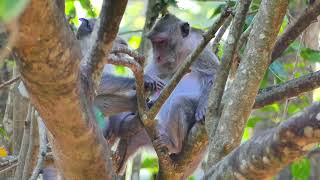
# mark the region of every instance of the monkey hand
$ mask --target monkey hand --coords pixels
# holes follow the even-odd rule
[[[195,114],[195,118],[197,122],[199,122],[203,123],[205,119],[205,115],[207,107],[205,105],[201,104],[199,104],[196,110]]]
[[[197,122],[199,122],[203,123],[205,119],[206,110],[207,110],[209,96],[211,88],[213,84],[213,82],[212,77],[209,77],[209,81],[208,82],[203,89],[200,96],[197,108],[195,114],[195,118]]]
[[[161,90],[165,85],[165,83],[159,78],[155,76],[144,75],[144,85],[145,91],[150,92],[155,92]]]

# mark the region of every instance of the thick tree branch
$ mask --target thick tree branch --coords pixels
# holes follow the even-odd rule
[[[320,71],[317,71],[301,77],[285,82],[285,83],[270,87],[261,90],[256,98],[255,103],[253,108],[260,108],[266,105],[272,104],[272,103],[294,97],[298,96],[298,95],[306,92],[311,91],[319,87],[320,87]]]
[[[256,16],[252,30],[250,34],[243,61],[241,61],[234,81],[230,88],[230,94],[222,111],[221,117],[216,131],[209,147],[209,152],[208,165],[210,166],[214,164],[239,145],[246,122],[252,108],[259,88],[259,84],[262,79],[269,64],[269,57],[288,5],[288,0],[262,0],[259,11]]]
[[[207,131],[210,139],[212,133],[214,133],[218,123],[218,119],[220,115],[219,109],[222,97],[225,87],[231,65],[237,46],[238,41],[241,35],[246,16],[250,6],[252,0],[240,0],[237,7],[235,17],[232,22],[229,34],[225,46],[224,53],[221,60],[221,63],[215,78],[214,84],[210,93],[210,97],[208,101],[208,109],[206,115],[206,120],[205,122]]]
[[[46,126],[53,136],[52,145],[57,166],[65,179],[78,179],[79,177],[90,179],[112,179],[112,166],[110,158],[110,152],[98,127],[96,126],[93,112],[89,113],[82,108],[90,108],[90,103],[86,104],[80,101],[84,94],[85,89],[79,90],[79,80],[83,80],[83,76],[79,74],[79,65],[82,55],[80,51],[80,47],[63,14],[59,9],[54,1],[48,0],[31,0],[25,11],[19,20],[19,30],[16,47],[21,60],[17,62],[21,74],[21,78],[28,91],[32,103],[43,118]]]
[[[113,40],[115,39],[118,32],[120,23],[127,4],[127,0],[122,0],[114,1],[104,0],[102,6],[98,22],[97,21],[98,26],[95,26],[93,33],[92,32],[93,43],[88,53],[87,61],[88,65],[92,67],[92,73],[97,69],[101,70],[104,65],[103,60],[105,56],[109,51],[111,49]]]
[[[318,1],[315,1],[305,9],[303,13],[299,16],[295,22],[288,26],[284,33],[280,36],[276,42],[271,55],[272,62],[278,58],[288,47],[306,28],[316,20],[320,13],[320,1],[316,0]]]
[[[277,127],[266,131],[258,135],[253,137],[248,141],[244,143],[211,168],[208,174],[202,179],[269,179],[280,170],[288,164],[307,154],[312,148],[320,142],[320,103],[315,103],[315,104],[283,122]]]

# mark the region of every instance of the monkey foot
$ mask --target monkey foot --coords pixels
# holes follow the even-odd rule
[[[161,148],[165,148],[167,149],[169,154],[177,154],[179,153],[181,149],[177,148],[172,142],[170,138],[166,135],[159,135],[157,139],[153,142],[155,147],[155,148],[159,149]]]

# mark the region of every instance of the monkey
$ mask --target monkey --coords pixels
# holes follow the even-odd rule
[[[116,76],[108,72],[109,71],[108,64],[104,67],[97,93],[97,95],[95,98],[94,103],[102,112],[106,116],[115,115],[122,112],[137,112],[137,107],[136,96],[134,92],[135,88],[135,79],[133,78]],[[88,51],[91,41],[90,35],[93,32],[94,26],[98,19],[90,19],[80,18],[81,23],[76,34],[77,39],[79,40],[82,52],[84,54]],[[155,76],[145,75],[144,77],[145,91],[156,91],[164,87],[164,82]],[[119,37],[117,37],[113,43],[114,47],[120,46],[127,47],[127,43]]]
[[[193,125],[198,122],[203,123],[210,89],[213,83],[215,74],[219,65],[219,61],[216,55],[211,51],[209,47],[206,47],[195,62],[191,65],[191,71],[183,77],[169,97],[163,105],[156,117],[157,123],[158,138],[154,143],[157,148],[162,147],[166,148],[169,154],[180,154],[184,141]],[[166,82],[170,79],[176,70],[187,57],[197,46],[203,38],[202,31],[194,28],[190,28],[189,24],[179,19],[171,14],[167,14],[159,20],[147,35],[147,38],[152,42],[153,56],[151,63],[147,67],[146,73],[150,73],[155,74]],[[151,146],[151,141],[143,128],[137,128],[139,121],[138,117],[133,114],[127,114],[120,122],[118,118],[116,123],[112,118],[109,122],[109,131],[115,130],[106,136],[111,134],[120,137],[119,148],[117,149],[119,156],[117,173],[123,172],[127,159],[133,155],[141,146]],[[192,165],[185,174],[186,178],[193,172],[201,161],[204,153],[199,155],[198,162],[193,162]],[[127,132],[120,129],[130,129],[129,127],[134,125],[138,132],[132,136],[126,137],[120,132]],[[117,128],[111,127],[117,123]],[[158,97],[154,97],[154,101]]]

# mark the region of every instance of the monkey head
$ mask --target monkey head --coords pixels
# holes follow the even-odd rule
[[[187,56],[189,52],[186,47],[186,41],[189,37],[190,29],[191,31],[189,24],[179,19],[175,16],[171,14],[167,14],[160,19],[159,19],[149,33],[145,36],[151,41],[153,49],[153,62],[157,64],[158,68],[163,69],[168,68],[172,71],[176,70],[181,63]]]
[[[92,19],[80,18],[79,20],[81,21],[81,25],[79,27],[76,35],[77,39],[81,40],[83,38],[88,36],[92,33],[94,26],[94,25],[97,20],[98,19]]]

